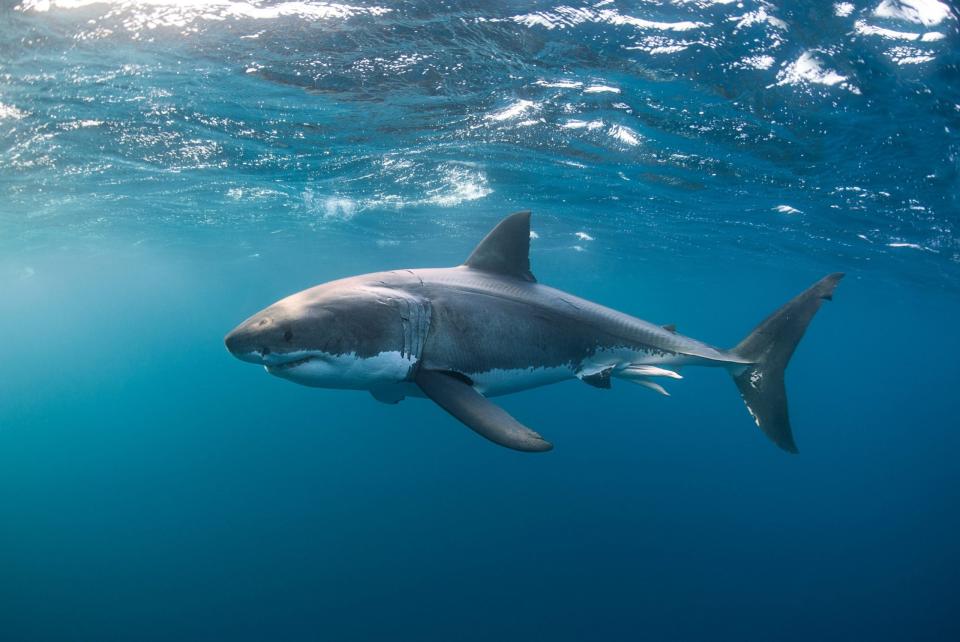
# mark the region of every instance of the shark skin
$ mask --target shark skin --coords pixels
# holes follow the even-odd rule
[[[786,407],[783,371],[808,324],[824,299],[830,299],[842,273],[828,275],[772,314],[733,350],[723,350],[678,333],[673,326],[659,326],[536,282],[529,265],[530,212],[518,212],[499,222],[462,265],[450,268],[405,269],[367,274],[324,283],[280,300],[238,325],[224,340],[229,351],[240,360],[261,365],[271,374],[306,386],[368,390],[379,402],[396,403],[407,396],[428,397],[481,436],[509,448],[531,452],[551,450],[551,444],[488,399],[574,378],[596,387],[609,388],[613,379],[623,379],[666,395],[662,382],[681,378],[676,369],[692,366],[722,367],[729,371],[758,427],[783,449],[796,452]]]

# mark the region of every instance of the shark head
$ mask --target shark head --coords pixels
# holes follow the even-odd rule
[[[421,345],[412,335],[409,296],[402,291],[369,284],[365,279],[354,278],[324,284],[287,297],[258,312],[240,324],[225,337],[226,348],[238,359],[263,366],[268,373],[300,384],[318,387],[366,389],[406,379],[419,356],[416,346]]]

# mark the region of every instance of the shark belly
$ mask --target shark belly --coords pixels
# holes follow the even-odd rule
[[[465,373],[471,380],[475,389],[485,396],[489,397],[509,394],[555,383],[576,377],[573,370],[566,366],[555,366],[553,367],[536,367],[512,369],[496,369],[475,373]]]
[[[369,390],[376,386],[402,382],[407,379],[410,371],[416,362],[416,357],[397,351],[385,351],[369,357],[362,357],[354,353],[337,355],[316,351],[303,354],[303,358],[291,362],[265,366],[267,372],[275,376],[289,380],[302,385],[314,387]]]

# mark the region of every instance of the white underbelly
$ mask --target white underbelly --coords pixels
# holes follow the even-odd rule
[[[494,396],[507,394],[554,383],[573,378],[574,374],[569,367],[563,366],[559,367],[543,367],[520,369],[496,369],[478,373],[469,373],[468,376],[472,379],[475,389],[485,396]]]
[[[468,372],[464,373],[473,383],[473,387],[484,396],[489,397],[505,395],[576,378],[579,374],[568,365],[553,367],[537,367],[514,369],[495,369],[477,373]],[[616,350],[599,352],[583,364],[584,368],[599,372],[609,368],[613,370],[612,375],[617,376],[617,371],[631,364],[656,365],[670,367],[677,367],[691,363],[691,358],[682,355],[662,356],[620,349]],[[414,381],[402,381],[394,383],[379,380],[368,386],[360,385],[350,387],[368,387],[379,399],[393,403],[405,397],[421,397],[425,396]]]
[[[489,397],[513,393],[574,378],[573,372],[567,367],[561,368],[538,368],[507,370],[495,370],[469,375],[475,389],[483,395]],[[393,383],[378,382],[368,388],[375,398],[386,403],[395,403],[407,397],[422,397],[426,396],[413,380]]]
[[[414,358],[396,351],[385,351],[374,356],[362,358],[354,354],[333,355],[320,352],[304,352],[303,356],[311,358],[304,363],[291,367],[268,367],[267,371],[271,374],[306,386],[347,389],[370,389],[374,387],[403,381],[416,361]],[[298,352],[291,355],[297,358]]]

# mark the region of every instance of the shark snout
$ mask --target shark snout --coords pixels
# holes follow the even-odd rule
[[[260,364],[263,363],[263,358],[270,353],[269,348],[265,346],[257,348],[251,346],[235,333],[231,332],[225,338],[225,344],[228,351],[237,358],[243,361]]]
[[[263,364],[272,352],[267,340],[269,336],[266,330],[271,324],[270,319],[265,318],[246,322],[238,326],[225,336],[224,342],[227,349],[230,353],[239,359],[250,363]]]

